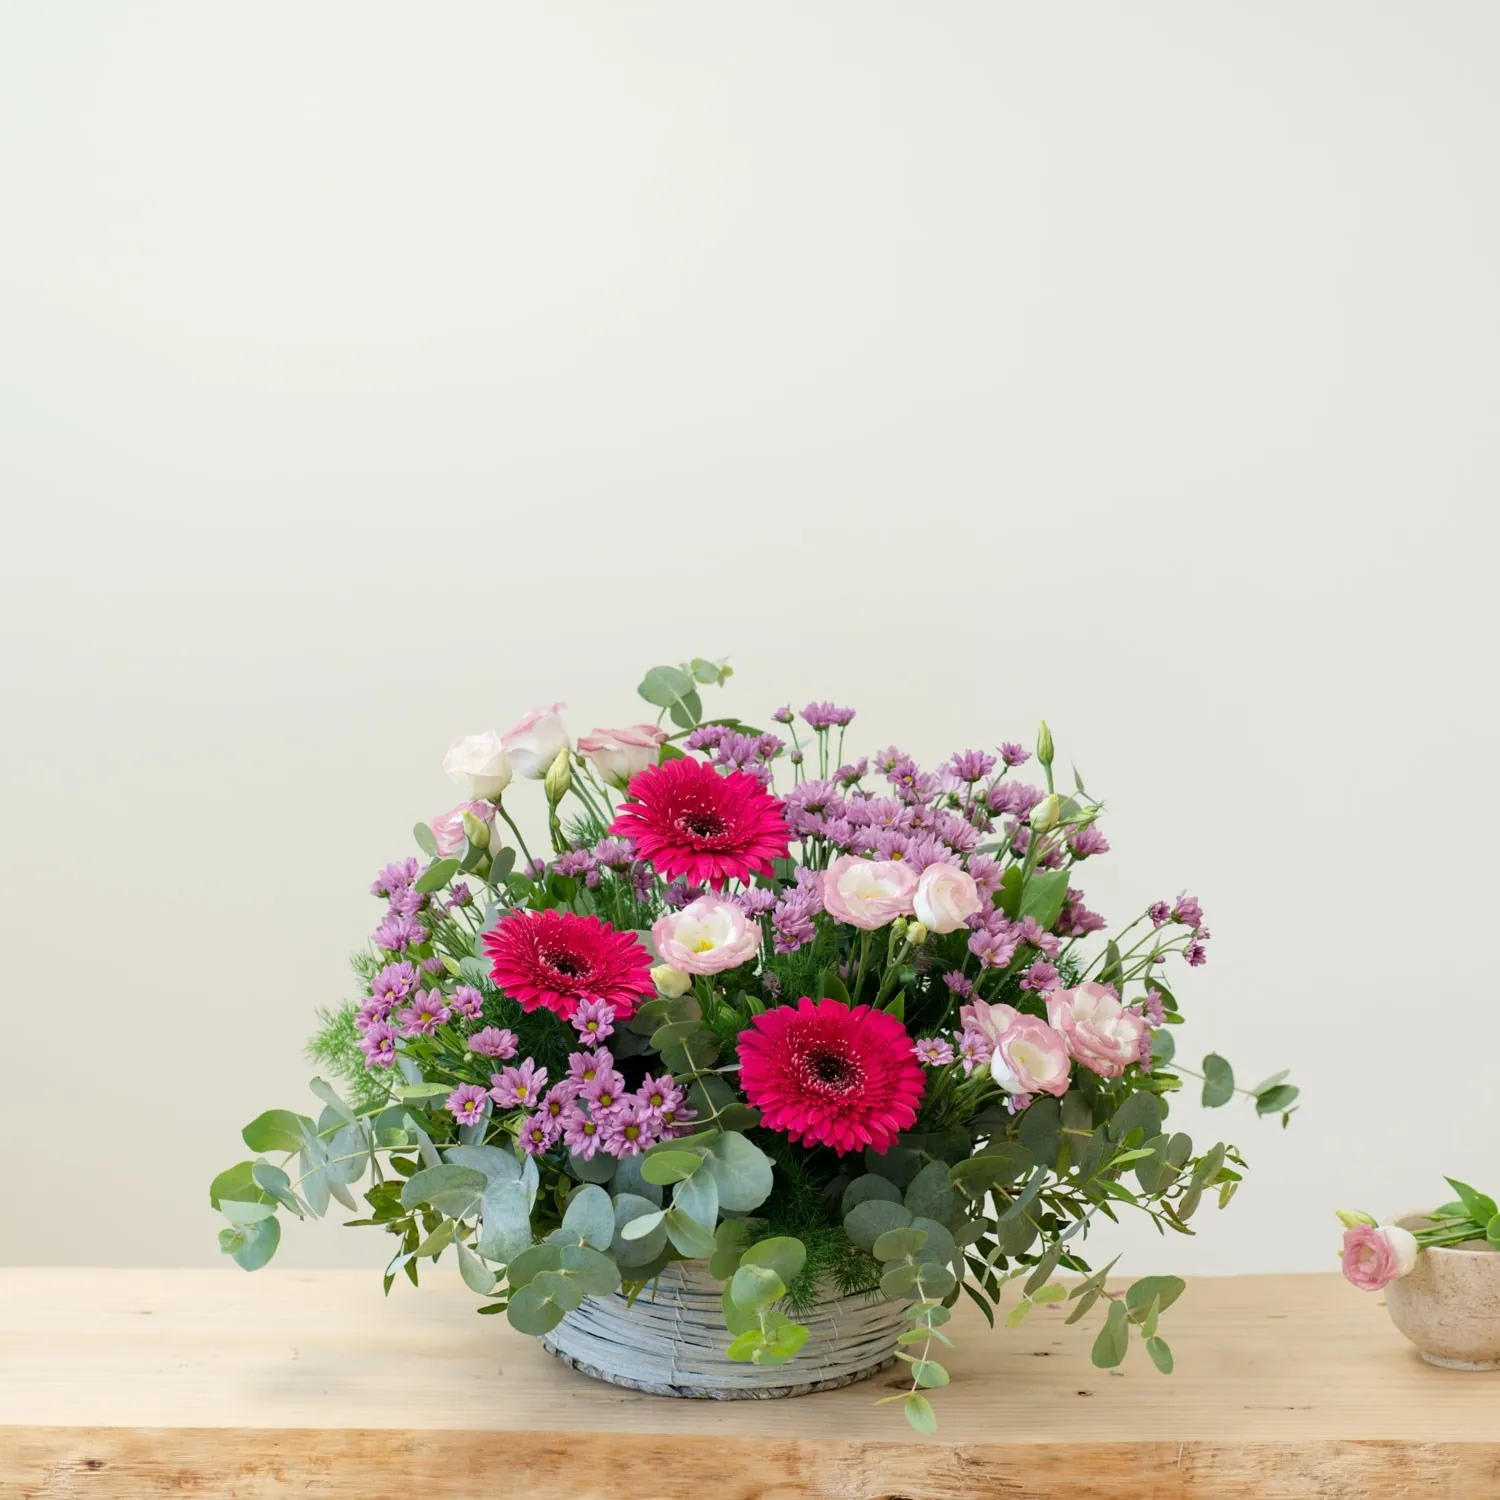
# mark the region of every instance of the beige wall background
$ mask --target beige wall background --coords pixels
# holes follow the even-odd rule
[[[1187,1128],[1229,1129],[1254,1166],[1240,1199],[1191,1242],[1119,1233],[1137,1268],[1218,1272],[1328,1267],[1338,1203],[1387,1212],[1434,1200],[1443,1170],[1496,1189],[1500,1018],[1485,981],[1494,923],[1497,390],[1500,9],[1475,3],[901,3],[191,4],[7,6],[0,18],[0,431],[4,993],[0,1261],[195,1265],[218,1261],[204,1188],[261,1108],[303,1103],[312,1009],[347,992],[345,959],[374,923],[370,875],[452,798],[438,765],[449,739],[565,697],[574,731],[635,718],[638,673],[658,660],[730,652],[739,673],[716,705],[751,715],[825,694],[856,705],[865,749],[896,741],[925,757],[1029,734],[1042,714],[1100,794],[1115,854],[1088,870],[1090,903],[1117,920],[1187,885],[1214,928],[1211,964],[1182,982],[1185,1057],[1220,1049],[1250,1082],[1288,1064],[1307,1092],[1292,1129],[1185,1105]],[[380,1264],[383,1238],[328,1225],[287,1233],[286,1264]]]

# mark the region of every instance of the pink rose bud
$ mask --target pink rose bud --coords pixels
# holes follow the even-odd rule
[[[979,912],[983,903],[974,879],[962,869],[943,863],[934,863],[923,869],[913,897],[915,916],[932,932],[943,934],[955,931],[964,926],[967,918]]]
[[[571,743],[560,716],[567,704],[560,702],[528,711],[516,725],[499,737],[510,766],[522,776],[537,780],[544,778],[562,750],[570,748]]]
[[[1030,1015],[1020,1015],[1001,1036],[991,1060],[991,1073],[996,1083],[1009,1094],[1031,1094],[1044,1093],[1060,1096],[1068,1090],[1071,1064],[1063,1036],[1045,1022]]]
[[[1412,1233],[1396,1225],[1376,1226],[1358,1225],[1344,1232],[1340,1263],[1346,1279],[1361,1290],[1378,1291],[1412,1271],[1420,1248]]]
[[[624,791],[635,774],[657,764],[661,745],[668,739],[666,730],[650,724],[638,724],[619,728],[598,728],[578,740],[578,751],[589,760],[604,780],[617,789]]]
[[[1047,1021],[1065,1036],[1070,1055],[1100,1077],[1111,1078],[1120,1076],[1128,1065],[1140,1058],[1147,1025],[1138,1014],[1124,1007],[1105,985],[1089,982],[1072,989],[1058,989],[1046,994]]]

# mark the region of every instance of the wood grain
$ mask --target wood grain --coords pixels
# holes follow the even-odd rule
[[[368,1273],[271,1271],[252,1276],[225,1271],[0,1270],[0,1497],[27,1497],[283,1496],[524,1500],[644,1500],[691,1495],[709,1500],[969,1500],[973,1497],[1332,1497],[1500,1496],[1500,1374],[1461,1374],[1427,1367],[1391,1327],[1382,1306],[1332,1276],[1239,1278],[1197,1281],[1163,1324],[1177,1354],[1177,1375],[1161,1378],[1135,1350],[1122,1373],[1098,1372],[1087,1362],[1092,1330],[1040,1309],[1017,1331],[991,1333],[976,1316],[957,1315],[951,1386],[937,1394],[939,1437],[915,1439],[895,1410],[871,1405],[899,1383],[894,1371],[850,1389],[764,1404],[670,1401],[603,1386],[568,1371],[498,1319],[474,1317],[472,1297],[452,1278],[385,1301]]]

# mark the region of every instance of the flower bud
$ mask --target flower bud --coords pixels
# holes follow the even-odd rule
[[[572,785],[571,750],[566,746],[559,750],[543,778],[544,790],[550,804],[556,806]]]
[[[913,921],[906,931],[906,941],[914,946],[919,946],[926,941],[928,934],[928,928],[919,921]]]
[[[1033,808],[1029,820],[1031,828],[1038,833],[1046,833],[1058,826],[1061,810],[1061,801],[1058,795],[1050,794]]]
[[[461,819],[465,837],[473,847],[481,849],[489,848],[490,830],[488,823],[465,810]]]
[[[668,964],[661,964],[651,968],[650,976],[660,996],[671,999],[680,997],[692,987],[693,979],[691,975]]]
[[[1347,1229],[1352,1229],[1358,1226],[1377,1227],[1377,1220],[1368,1214],[1358,1211],[1336,1210],[1337,1216]]]
[[[1051,767],[1054,757],[1054,745],[1050,729],[1045,721],[1040,721],[1037,742],[1036,758],[1043,767]]]

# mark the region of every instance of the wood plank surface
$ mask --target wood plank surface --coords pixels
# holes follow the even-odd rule
[[[1427,1367],[1391,1326],[1382,1306],[1330,1275],[1196,1280],[1163,1322],[1177,1356],[1177,1375],[1161,1378],[1136,1349],[1121,1373],[1099,1372],[1087,1361],[1093,1330],[1039,1308],[1019,1330],[990,1332],[973,1310],[955,1315],[952,1386],[936,1393],[938,1437],[916,1439],[895,1409],[871,1403],[902,1384],[894,1370],[849,1389],[782,1401],[723,1403],[662,1400],[605,1386],[565,1369],[499,1319],[477,1317],[456,1276],[382,1299],[377,1277],[363,1271],[237,1273],[213,1271],[0,1270],[0,1497],[204,1496],[475,1497],[575,1500],[699,1496],[706,1500],[961,1500],[982,1496],[1267,1497],[1500,1496],[1500,1374],[1466,1374]]]

